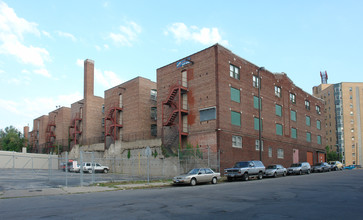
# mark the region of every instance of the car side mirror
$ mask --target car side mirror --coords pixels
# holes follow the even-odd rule
[[[198,175],[201,175],[203,173],[199,172]]]

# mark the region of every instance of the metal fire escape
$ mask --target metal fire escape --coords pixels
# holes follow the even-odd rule
[[[56,126],[55,121],[49,121],[47,125],[46,132],[46,144],[49,152],[50,149],[55,147],[55,141],[56,137],[55,132],[54,134],[55,128]]]
[[[123,127],[120,120],[120,112],[122,112],[122,107],[114,105],[114,106],[109,109],[105,118],[105,137],[110,136],[111,136],[114,141],[119,139],[118,130],[117,128],[121,128]]]
[[[188,91],[187,87],[184,86],[179,83],[171,87],[169,94],[165,101],[162,102],[162,114],[163,136],[163,144],[167,149],[172,150],[174,144],[177,138],[179,140],[179,144],[182,148],[182,138],[188,135],[187,129],[183,125],[183,116],[187,115],[188,111],[186,105],[187,104],[183,104],[183,94],[186,94]],[[168,135],[164,135],[164,128],[170,127],[170,131]]]
[[[80,130],[80,126],[81,124],[82,118],[81,118],[79,113],[78,112],[72,120],[69,129],[70,138],[73,142],[75,146],[78,142],[79,144],[78,136],[83,132]]]

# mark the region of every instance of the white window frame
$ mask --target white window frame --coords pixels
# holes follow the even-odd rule
[[[257,140],[259,139],[255,140],[255,147],[256,151],[259,151],[259,140]],[[262,139],[261,144],[261,148],[263,152],[264,150],[263,145],[264,141]]]
[[[232,136],[232,147],[237,148],[241,148],[242,150],[242,138],[241,136],[233,135]]]
[[[277,158],[282,159],[284,159],[284,149],[280,148],[278,148],[277,151]]]

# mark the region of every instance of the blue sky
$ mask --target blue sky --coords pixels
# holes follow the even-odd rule
[[[211,0],[189,1],[162,1],[80,0],[76,1],[22,0],[0,0],[0,130],[12,125],[21,130],[26,125],[32,126],[33,119],[47,114],[59,105],[67,106],[83,97],[83,59],[91,59],[95,61],[95,95],[103,97],[105,90],[140,75],[156,82],[156,69],[206,48],[216,43],[220,43],[241,57],[272,72],[286,72],[297,86],[310,93],[313,86],[320,84],[319,71],[327,70],[329,78],[328,83],[351,82],[363,82],[362,52],[363,48],[363,1],[355,0],[339,1],[335,0],[275,1],[266,0],[254,1],[215,1]]]

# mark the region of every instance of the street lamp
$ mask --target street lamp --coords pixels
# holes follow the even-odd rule
[[[261,99],[260,95],[261,85],[260,70],[264,70],[264,67],[259,67],[257,71],[258,77],[258,107],[259,123],[259,149],[260,157],[260,161],[262,161],[262,152],[261,135],[261,126],[262,128],[261,123]]]

